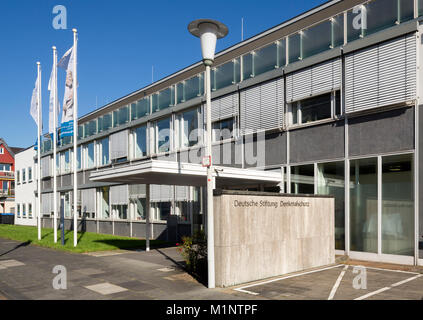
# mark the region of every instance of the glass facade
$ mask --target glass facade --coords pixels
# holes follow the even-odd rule
[[[175,103],[175,97],[174,86],[172,86],[168,88],[161,91],[157,93],[152,96],[152,112],[156,112],[167,108],[174,105]]]
[[[318,164],[317,194],[322,195],[329,195],[335,197],[335,248],[338,250],[345,250],[345,177],[345,165],[343,161],[339,162],[327,163]]]
[[[228,139],[230,139],[235,136],[234,135],[234,118],[229,118],[231,119],[227,119],[215,122],[212,123],[212,141],[217,142],[215,141],[220,141]]]
[[[90,143],[85,146],[85,169],[89,169],[94,167],[95,165],[94,142]]]
[[[278,51],[277,53],[278,48],[277,43],[272,44],[267,46],[260,49],[256,50],[252,53],[253,63],[253,75],[256,76],[261,74],[275,69],[278,65]]]
[[[302,57],[301,39],[301,35],[302,34],[298,33],[288,37],[288,63],[293,63],[299,61]]]
[[[212,90],[215,91],[220,89],[234,84],[239,82],[240,69],[240,65],[238,59],[236,59],[212,69],[211,76]]]
[[[199,141],[199,109],[194,109],[189,111],[185,112],[180,115],[180,147],[189,147],[197,145]]]
[[[131,104],[131,120],[135,120],[143,117],[149,114],[150,112],[150,99],[151,98],[147,97],[136,102]]]
[[[413,162],[412,155],[401,155],[397,156],[382,157],[382,253],[413,256],[414,254],[414,177]]]
[[[100,192],[100,204],[101,216],[100,214],[101,219],[110,219],[110,197],[109,199],[110,192],[110,188],[108,187],[103,187],[97,190],[101,191]]]
[[[110,160],[109,147],[109,138],[103,138],[99,143],[100,165],[105,165],[109,164]]]
[[[178,82],[177,89],[177,103],[182,103],[192,99],[198,97],[202,96],[204,93],[204,83],[203,74],[194,77],[179,83]]]
[[[332,25],[331,21],[326,21],[304,30],[302,36],[301,40],[303,44],[303,53],[302,58],[306,58],[330,49],[332,45]]]
[[[84,137],[86,138],[94,135],[97,134],[97,120],[93,120],[89,122],[84,124]]]
[[[354,160],[350,162],[350,249],[354,251],[378,253],[378,191],[377,158],[368,159]]]
[[[312,163],[311,165],[295,166],[291,168],[291,193],[296,194],[315,194],[314,187],[314,166]]]

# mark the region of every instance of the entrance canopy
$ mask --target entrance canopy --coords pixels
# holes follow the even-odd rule
[[[177,162],[158,160],[146,160],[148,161],[119,165],[115,165],[114,167],[96,171],[90,175],[90,180],[97,182],[104,182],[128,184],[144,184],[167,185],[196,186],[205,186],[207,182],[207,169],[201,165]],[[258,184],[277,185],[282,182],[282,173],[277,171],[270,171],[254,170],[228,167],[214,166],[214,175],[216,179],[216,188],[231,186],[237,186]]]

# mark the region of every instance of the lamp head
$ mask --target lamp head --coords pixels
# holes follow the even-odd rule
[[[212,65],[214,60],[217,39],[225,37],[228,33],[228,28],[222,23],[215,20],[207,19],[200,19],[192,22],[188,25],[189,32],[195,36],[200,38],[201,42],[203,61],[205,65]]]

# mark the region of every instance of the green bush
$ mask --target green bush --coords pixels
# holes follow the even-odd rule
[[[207,242],[206,237],[204,231],[198,231],[191,237],[182,237],[183,244],[177,244],[178,250],[181,254],[185,261],[187,268],[189,272],[203,280],[207,279]]]

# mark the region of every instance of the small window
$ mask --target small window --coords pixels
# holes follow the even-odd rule
[[[342,112],[341,108],[341,104],[340,91],[330,93],[310,98],[295,102],[290,105],[291,123],[292,125],[296,125],[309,123],[322,120],[329,119],[333,118],[333,115],[339,116]]]
[[[28,169],[28,182],[31,182],[32,180],[32,168],[30,167],[28,167],[27,171]]]
[[[20,182],[20,172],[21,171],[17,170],[16,175],[17,184],[21,183]]]
[[[25,183],[26,181],[26,170],[24,169],[22,169],[22,183]]]
[[[4,154],[4,149],[2,146],[0,149],[0,154]]]
[[[30,202],[28,205],[28,217],[31,218],[32,218],[32,205]]]

